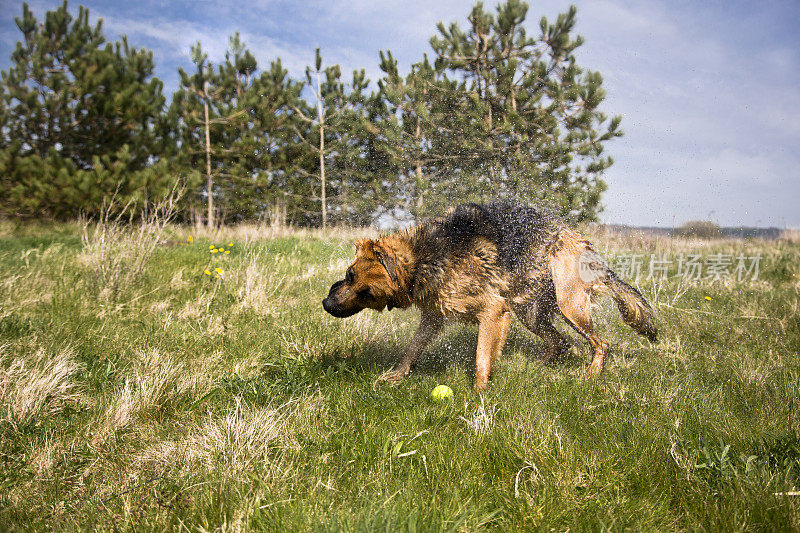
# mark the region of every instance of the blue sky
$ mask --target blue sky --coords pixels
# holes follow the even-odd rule
[[[606,145],[616,162],[605,174],[609,187],[603,200],[602,222],[641,225],[672,226],[691,219],[712,219],[723,224],[800,228],[800,2],[650,1],[595,0],[566,2],[549,0],[533,2],[528,19],[529,32],[536,33],[540,16],[554,17],[571,3],[578,5],[577,32],[587,39],[578,53],[579,65],[602,72],[608,96],[603,107],[608,114],[622,114],[625,136]],[[378,51],[390,48],[404,70],[431,48],[427,45],[438,21],[457,21],[463,25],[473,2],[460,0],[424,1],[336,0],[301,2],[265,0],[235,2],[142,0],[125,2],[85,0],[93,18],[102,17],[109,40],[126,33],[132,45],[153,49],[158,73],[169,95],[177,83],[177,66],[189,67],[189,46],[200,39],[212,60],[222,58],[230,34],[238,30],[263,67],[278,56],[294,76],[300,77],[319,45],[327,62],[341,64],[345,71],[363,67],[372,80],[379,78]],[[8,68],[10,52],[20,35],[12,19],[21,13],[22,2],[0,1],[0,69]],[[39,18],[60,3],[35,0],[28,3]],[[79,1],[69,5],[76,12]]]

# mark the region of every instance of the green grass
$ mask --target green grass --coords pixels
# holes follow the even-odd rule
[[[140,275],[124,269],[133,259],[124,259],[113,278],[99,264],[130,249],[124,237],[107,252],[83,243],[77,226],[4,227],[0,233],[0,530],[352,530],[356,531],[595,530],[798,530],[800,497],[783,494],[800,489],[800,345],[800,245],[789,242],[741,242],[629,241],[611,236],[595,240],[604,253],[761,253],[761,279],[751,282],[639,283],[656,310],[661,331],[660,343],[652,346],[623,325],[612,304],[604,301],[595,316],[602,335],[613,343],[613,355],[600,379],[584,378],[589,350],[581,343],[568,361],[550,367],[540,362],[544,344],[515,322],[487,395],[471,393],[476,330],[454,325],[428,351],[414,374],[393,388],[374,380],[394,362],[412,335],[418,316],[413,311],[365,312],[343,321],[325,314],[320,304],[330,284],[341,276],[353,252],[348,236],[307,233],[268,238],[234,228],[184,245],[189,229],[169,228],[169,245],[156,248]],[[428,394],[440,382],[454,388],[454,402],[434,403]],[[211,245],[224,245],[231,253],[210,254]],[[203,274],[222,267],[222,276]]]

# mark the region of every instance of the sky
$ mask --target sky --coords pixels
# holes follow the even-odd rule
[[[800,228],[800,6],[797,0],[773,1],[593,0],[533,1],[526,22],[530,34],[538,35],[538,21],[543,15],[552,20],[572,3],[579,9],[576,30],[586,41],[576,54],[580,66],[602,73],[607,97],[601,109],[610,115],[621,114],[625,136],[605,145],[616,162],[604,175],[609,187],[603,197],[602,223],[671,227],[690,220],[709,219],[725,226]],[[125,33],[131,45],[153,49],[157,76],[164,81],[167,96],[177,87],[177,67],[190,70],[189,48],[200,40],[212,60],[222,60],[230,35],[238,31],[263,68],[278,56],[294,77],[303,79],[305,66],[313,62],[315,47],[320,47],[326,64],[340,63],[344,72],[364,68],[372,81],[380,78],[378,51],[391,49],[404,73],[430,49],[428,39],[436,33],[436,22],[458,22],[464,28],[473,0],[313,0],[171,1],[161,0],[113,1],[87,0],[68,4],[75,14],[79,3],[89,7],[91,19],[102,18],[107,39],[113,40]],[[0,70],[10,66],[10,54],[21,35],[13,20],[22,13],[22,2],[0,0]],[[38,19],[60,2],[33,0],[28,2]],[[492,11],[496,3],[490,0],[483,4]]]

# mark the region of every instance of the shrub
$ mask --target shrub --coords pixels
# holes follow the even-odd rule
[[[711,221],[697,220],[699,221],[691,221],[687,222],[675,229],[674,234],[680,237],[691,237],[703,239],[713,239],[722,237],[721,229],[719,225]]]

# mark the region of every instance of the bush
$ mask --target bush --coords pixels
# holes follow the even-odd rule
[[[722,237],[722,233],[719,225],[711,221],[705,221],[699,220],[697,221],[689,221],[674,230],[674,235],[681,237],[691,237],[703,239],[713,239]]]

